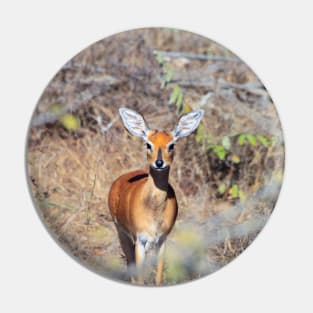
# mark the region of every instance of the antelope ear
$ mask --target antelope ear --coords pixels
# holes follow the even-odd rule
[[[146,141],[148,130],[143,117],[138,113],[130,109],[124,108],[119,108],[119,113],[122,119],[123,123],[125,127],[132,135],[142,138]]]
[[[182,116],[174,130],[172,132],[174,139],[176,140],[182,137],[184,137],[190,135],[198,126],[204,113],[204,110],[198,109],[200,110],[195,110]]]

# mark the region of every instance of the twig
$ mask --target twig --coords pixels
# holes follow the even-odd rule
[[[253,83],[238,84],[238,83],[227,82],[223,80],[218,80],[218,82],[217,82],[220,88],[232,88],[244,90],[249,92],[252,93],[256,94],[260,96],[268,96],[268,94],[265,89],[264,91],[264,86],[260,83],[257,82]]]
[[[204,87],[209,88],[214,91],[217,87],[221,89],[234,89],[246,91],[252,94],[254,94],[261,97],[267,97],[269,96],[266,90],[264,90],[264,86],[260,83],[256,82],[257,83],[250,83],[240,84],[236,83],[228,82],[224,80],[215,80],[210,78],[206,79],[192,79],[192,77],[187,80],[182,80],[178,78],[180,77],[175,77],[177,78],[173,80],[169,83],[172,84],[178,84],[183,87]]]
[[[209,91],[209,92],[202,96],[199,102],[199,107],[203,107],[207,102],[213,95],[214,93],[211,91]]]
[[[39,127],[45,124],[52,123],[59,119],[59,117],[63,114],[59,114],[48,112],[42,112],[33,117],[31,123],[31,127]],[[63,111],[66,112],[66,110]]]
[[[103,126],[102,121],[102,116],[100,115],[98,115],[96,119],[101,132],[102,134],[103,132],[103,134],[109,130],[118,119],[118,117],[116,117],[109,123],[105,126]]]
[[[90,64],[86,64],[75,62],[71,60],[63,66],[61,70],[74,70],[79,69],[79,70],[83,69],[86,70],[86,69],[92,72],[100,73],[104,73],[105,71],[105,69],[99,66],[97,66]]]
[[[161,57],[176,58],[185,58],[195,60],[201,60],[208,61],[206,60],[214,61],[235,62],[242,62],[239,58],[233,57],[228,57],[217,55],[213,55],[199,54],[187,52],[169,51],[154,50],[153,53],[156,54],[163,56]]]

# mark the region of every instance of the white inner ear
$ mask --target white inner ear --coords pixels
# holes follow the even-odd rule
[[[179,138],[187,136],[191,134],[198,126],[205,111],[201,110],[195,110],[191,112],[182,116],[179,121],[178,124],[172,132],[175,140],[179,139]]]
[[[138,113],[130,109],[124,108],[120,108],[119,111],[121,117],[124,125],[125,127],[132,135],[143,138],[145,141],[147,138],[148,129],[142,116]]]

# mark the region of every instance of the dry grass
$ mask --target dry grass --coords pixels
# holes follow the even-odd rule
[[[48,228],[65,249],[90,268],[106,276],[126,280],[125,263],[107,205],[107,196],[111,183],[121,174],[134,169],[142,168],[145,161],[145,149],[140,141],[128,135],[124,130],[117,114],[117,109],[123,105],[142,112],[151,128],[172,128],[178,117],[176,107],[168,104],[171,88],[160,90],[160,77],[161,69],[153,54],[153,50],[189,51],[195,53],[208,53],[232,57],[230,52],[214,43],[193,34],[169,30],[152,29],[120,34],[99,42],[80,53],[59,72],[49,85],[40,99],[29,135],[27,161],[30,183],[35,204]],[[179,283],[200,277],[216,270],[229,262],[246,248],[262,228],[273,209],[281,185],[284,157],[282,136],[278,118],[270,97],[260,97],[243,90],[223,90],[192,86],[182,88],[187,101],[195,109],[201,104],[206,113],[203,123],[206,132],[217,142],[226,135],[242,133],[256,133],[275,138],[276,144],[270,147],[243,145],[239,145],[234,136],[230,157],[236,155],[241,161],[236,164],[221,160],[213,153],[208,152],[203,142],[197,142],[194,135],[181,141],[178,145],[170,179],[176,192],[179,204],[179,215],[174,229],[169,237],[165,275],[165,284]],[[243,63],[175,60],[167,60],[176,73],[198,73],[238,84],[259,82],[251,70]],[[71,132],[65,129],[57,119],[65,112],[70,112],[80,120],[80,129]],[[218,190],[221,183],[229,187],[236,182],[245,196],[240,199],[232,199],[227,191],[221,195]]]

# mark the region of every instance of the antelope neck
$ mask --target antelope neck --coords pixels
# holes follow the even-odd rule
[[[161,190],[162,191],[168,191],[168,187],[169,183],[168,181],[169,177],[169,170],[170,170],[169,166],[168,166],[163,169],[156,169],[150,166],[150,168],[149,175],[152,177],[155,187]]]

